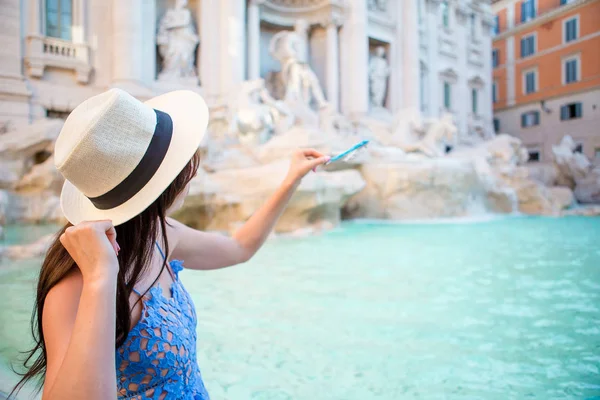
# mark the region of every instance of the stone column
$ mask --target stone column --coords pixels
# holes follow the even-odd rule
[[[511,106],[515,104],[516,100],[516,88],[515,81],[516,77],[515,68],[515,41],[514,36],[509,36],[506,40],[506,53],[505,57],[506,63],[506,86],[505,90],[507,103],[507,106]],[[504,51],[501,47],[499,51]]]
[[[141,11],[143,6],[143,0],[113,0],[112,5],[113,32],[112,41],[112,86],[121,88],[127,91],[134,96],[138,96],[143,98],[148,97],[152,94],[150,90],[143,85],[143,53],[142,51],[145,40],[152,40],[155,38],[143,38],[143,15]]]
[[[84,43],[86,34],[85,30],[86,22],[86,2],[82,0],[74,0],[72,3],[73,18],[72,19],[73,23],[72,28],[72,39],[74,43]]]
[[[452,102],[452,111],[455,112],[459,138],[469,136],[469,120],[472,113],[472,95],[471,91],[472,87],[468,84],[471,77],[467,75],[471,69],[468,65],[469,46],[471,42],[469,17],[466,13],[457,12],[454,4],[450,3],[449,7],[452,15],[456,17],[452,20],[451,25],[456,42],[457,64],[456,68],[458,76],[457,81],[453,88],[454,92]]]
[[[218,15],[219,2],[215,2],[210,0],[201,0],[197,16],[199,35],[199,60],[197,66],[200,84],[206,97],[210,97],[214,95],[216,88],[216,56],[218,52],[218,44],[220,40],[220,32],[218,29],[218,22],[216,19]]]
[[[395,3],[392,12],[394,12],[396,24],[396,34],[390,45],[388,56],[391,71],[389,79],[389,85],[390,111],[394,113],[403,107],[403,69],[404,59],[403,32],[401,28],[403,21],[403,8]]]
[[[247,28],[248,30],[248,79],[252,80],[260,77],[260,1],[256,0],[251,0],[248,6]]]
[[[419,89],[420,75],[420,67],[418,13],[417,0],[406,0],[402,6],[402,14],[401,25],[398,30],[399,35],[395,38],[402,41],[402,57],[403,61],[402,70],[402,83],[401,87],[402,91],[402,108],[413,108],[418,110],[420,105],[419,101],[420,97]]]
[[[157,24],[162,15],[157,15],[156,1],[143,1],[143,9],[139,11],[142,15],[144,23],[142,27],[142,35],[144,39],[142,50],[142,56],[143,74],[141,78],[140,78],[145,85],[152,85],[155,81],[157,77],[157,45],[156,41],[157,31]]]
[[[367,28],[368,22],[368,13],[366,0],[355,0],[349,4],[349,12],[340,33],[340,45],[341,55],[340,59],[341,103],[342,113],[352,119],[358,119],[367,114],[369,109],[368,72],[368,64],[369,58]]]
[[[3,0],[1,5],[2,11],[0,15],[0,58],[3,62],[0,62],[0,123],[7,121],[12,123],[19,122],[29,122],[30,118],[30,113],[29,100],[31,93],[25,84],[25,81],[21,71],[23,54],[22,49],[21,24],[21,5],[19,0]]]
[[[42,35],[42,30],[41,7],[40,0],[29,0],[28,4],[29,24],[29,30],[28,28],[29,35],[33,35],[38,36]]]
[[[493,109],[492,86],[493,80],[492,61],[491,56],[484,51],[483,62],[484,66],[483,71],[484,87],[482,91],[482,109],[481,113],[484,121],[484,129],[487,136],[489,139],[495,135],[493,127]],[[492,46],[492,41],[491,26],[484,24],[484,28],[482,34],[482,49],[491,50]]]
[[[428,44],[427,48],[428,78],[428,87],[429,91],[427,112],[428,110],[428,116],[436,118],[440,116],[443,106],[442,97],[443,99],[443,92],[442,83],[440,77],[440,66],[438,60],[438,46],[440,18],[439,13],[439,6],[440,2],[435,0],[426,0],[426,11],[427,37]]]
[[[339,108],[339,55],[338,26],[334,21],[330,21],[327,25],[326,29],[327,35],[327,53],[326,72],[327,94],[327,100],[336,112]]]
[[[245,0],[202,0],[201,6],[200,33],[200,75],[201,85],[208,101],[213,105],[225,103],[232,90],[245,79],[246,72],[245,15],[246,9]]]

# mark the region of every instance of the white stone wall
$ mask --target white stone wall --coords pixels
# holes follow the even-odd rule
[[[466,135],[475,127],[479,127],[491,135],[493,119],[491,95],[492,76],[491,65],[491,35],[489,21],[491,14],[487,6],[481,2],[473,0],[461,1],[448,1],[448,27],[444,26],[441,8],[443,3],[438,0],[415,0],[420,11],[418,32],[419,36],[419,53],[426,80],[421,86],[428,92],[420,94],[424,97],[424,114],[428,117],[439,117],[444,111],[450,111],[454,116],[461,135]],[[444,81],[451,83],[451,110],[444,109]],[[472,114],[471,91],[474,87],[478,90],[478,99],[477,115]],[[475,14],[475,36],[471,31],[471,14]]]

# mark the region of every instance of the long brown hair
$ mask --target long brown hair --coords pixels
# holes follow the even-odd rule
[[[166,212],[186,186],[196,174],[200,159],[197,152],[187,165],[156,201],[143,212],[127,222],[116,227],[117,239],[121,248],[118,258],[119,264],[119,271],[117,279],[116,306],[116,348],[120,347],[125,341],[130,330],[131,314],[129,299],[133,289],[150,262],[155,242],[162,236],[164,254],[170,254],[166,237]],[[59,237],[71,225],[67,224],[56,236],[47,253],[40,271],[31,323],[31,330],[34,341],[34,347],[25,353],[26,357],[23,363],[25,373],[14,371],[23,377],[10,393],[9,398],[20,390],[26,382],[34,378],[38,378],[37,386],[38,392],[43,385],[47,365],[46,350],[42,325],[42,317],[45,300],[50,290],[66,276],[77,265],[60,242]],[[166,259],[159,273],[151,286],[156,282],[166,266]]]

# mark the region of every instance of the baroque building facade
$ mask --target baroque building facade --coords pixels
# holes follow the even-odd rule
[[[6,0],[2,2],[0,34],[2,57],[0,64],[0,121],[7,123],[31,122],[44,117],[64,117],[79,103],[88,97],[112,87],[121,87],[142,100],[172,90],[184,88],[199,91],[213,108],[224,107],[242,82],[262,78],[272,92],[277,90],[271,79],[283,66],[270,50],[270,44],[279,31],[293,31],[299,38],[301,61],[309,65],[332,108],[350,119],[379,118],[390,120],[399,109],[414,109],[424,117],[436,118],[450,112],[462,135],[473,133],[486,137],[492,134],[491,32],[494,21],[488,1],[479,0],[110,0]]]

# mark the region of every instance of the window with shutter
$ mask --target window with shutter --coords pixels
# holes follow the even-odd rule
[[[573,18],[565,22],[564,27],[564,39],[565,43],[568,42],[572,41],[577,39],[578,18]]]
[[[536,13],[535,6],[535,0],[524,0],[521,4],[521,22],[526,22],[534,18]]]
[[[564,61],[564,74],[565,72],[564,82],[567,84],[571,83],[576,82],[579,80],[578,73],[578,58],[573,58],[575,59],[571,59]]]
[[[521,115],[521,126],[524,127],[529,127],[539,125],[540,121],[540,116],[539,111],[530,111]]]
[[[450,110],[451,108],[451,88],[449,83],[448,82],[444,82],[444,105],[447,110]]]
[[[521,56],[522,58],[527,57],[535,53],[535,36],[533,35],[528,35],[530,36],[523,37],[521,40]]]
[[[442,18],[443,26],[447,28],[449,27],[449,9],[447,1],[443,1],[441,4],[442,14]]]
[[[581,101],[576,103],[571,103],[561,106],[561,120],[569,120],[579,118],[583,117],[582,116],[582,105]]]
[[[575,117],[577,118],[581,118],[582,116],[582,103],[575,103]]]
[[[564,105],[565,106],[561,106],[561,120],[564,120],[568,119],[568,106]]]
[[[530,71],[525,73],[525,94],[535,93],[537,89],[536,84],[536,71]]]

